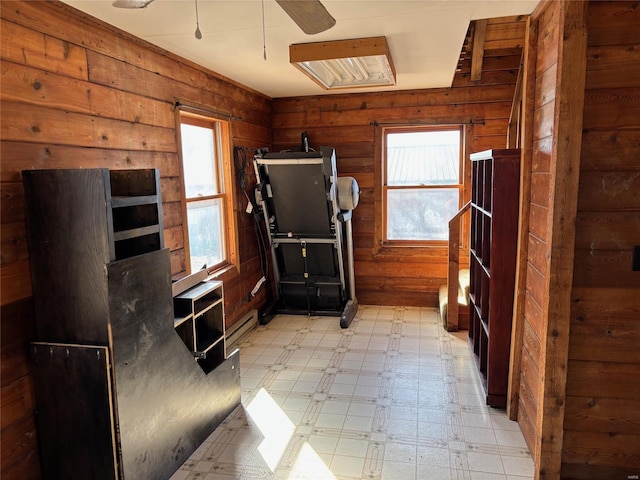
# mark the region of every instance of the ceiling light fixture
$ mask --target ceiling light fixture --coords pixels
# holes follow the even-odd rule
[[[297,44],[290,45],[290,63],[299,69],[324,89],[340,89],[395,85],[395,71],[385,36],[365,38]]]

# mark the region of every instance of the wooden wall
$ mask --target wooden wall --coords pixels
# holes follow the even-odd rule
[[[525,111],[522,197],[526,214],[521,220],[521,238],[518,272],[518,285],[520,289],[516,298],[512,361],[518,372],[516,384],[509,387],[517,402],[517,418],[535,462],[537,478],[558,478],[560,471],[569,325],[570,292],[572,279],[581,131],[586,42],[585,11],[587,3],[566,1],[541,2],[532,15],[528,39],[525,81]]]
[[[480,151],[492,148],[505,148],[507,128],[521,56],[521,49],[524,38],[524,19],[512,17],[504,20],[492,20],[487,27],[487,41],[481,80],[475,83],[470,81],[471,57],[464,58],[454,78],[452,88],[378,93],[354,93],[309,97],[280,98],[273,101],[273,143],[275,151],[299,146],[301,132],[308,131],[312,147],[331,146],[336,149],[339,176],[355,176],[361,191],[359,206],[354,211],[353,221],[356,285],[356,296],[361,304],[436,306],[438,301],[438,288],[447,282],[447,247],[424,249],[401,248],[389,249],[381,248],[379,243],[381,218],[380,193],[375,181],[380,174],[380,127],[374,124],[410,124],[467,123],[467,152]],[[469,175],[467,170],[465,177],[467,200]],[[505,38],[505,31],[511,31],[511,38]]]
[[[557,79],[558,47],[560,40],[560,26],[557,22],[559,4],[548,4],[546,10],[532,14],[528,49],[534,52],[528,52],[528,62],[525,66],[525,142],[523,155],[526,161],[522,168],[528,170],[530,187],[528,198],[522,199],[529,207],[523,210],[529,215],[521,220],[521,228],[527,233],[521,245],[521,257],[518,267],[521,301],[513,308],[520,310],[522,329],[521,375],[518,393],[519,404],[517,418],[533,457],[537,454],[537,419],[540,408],[540,370],[543,359],[542,342],[546,314],[544,310],[545,296],[548,292],[546,279],[548,275],[548,254],[550,250],[549,209],[551,198],[550,192],[551,160]],[[527,250],[523,260],[522,255]]]
[[[35,334],[28,253],[25,236],[21,170],[36,168],[160,168],[164,215],[165,245],[171,249],[172,273],[176,276],[184,275],[183,220],[180,205],[179,162],[176,149],[174,102],[191,103],[241,118],[232,122],[233,144],[254,148],[271,145],[271,100],[175,56],[126,35],[59,2],[4,2],[0,3],[1,25],[1,148],[2,156],[0,176],[1,206],[1,276],[2,288],[1,345],[2,353],[1,376],[1,472],[4,480],[27,480],[40,478],[33,413],[35,405],[32,380],[26,347]],[[242,194],[237,192],[236,210],[238,223],[240,268],[225,272],[225,304],[228,326],[252,308],[259,308],[266,300],[263,292],[249,303],[246,297],[262,274],[252,219],[243,213],[246,203]],[[247,170],[251,181],[253,169],[250,164]]]
[[[562,478],[601,480],[627,478],[640,474],[640,272],[631,270],[633,245],[640,245],[640,7],[637,2],[590,2],[587,16],[588,40],[584,113],[573,283],[562,466]]]
[[[537,478],[596,479],[632,478],[640,473],[639,405],[640,343],[640,274],[631,271],[633,246],[640,242],[640,130],[639,77],[640,12],[638,2],[576,2],[564,1],[542,1],[531,17],[526,53],[524,146],[526,217],[521,219],[526,241],[521,246],[519,274],[522,290],[516,298],[514,321],[520,333],[515,342],[518,373],[515,392],[517,417],[535,461]]]

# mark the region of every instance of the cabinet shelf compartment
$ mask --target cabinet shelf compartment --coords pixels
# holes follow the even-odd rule
[[[110,196],[109,200],[111,211],[115,259],[119,260],[151,252],[163,248],[162,207],[160,195],[159,174],[158,169],[145,169],[141,170],[109,170]]]
[[[174,309],[176,317],[185,316],[191,314],[197,316],[206,309],[212,306],[223,299],[219,290],[220,282],[202,282],[174,297]]]
[[[112,200],[113,227],[115,232],[122,232],[152,226],[158,227],[159,223],[157,204],[153,203],[151,204],[147,203],[138,205],[124,206],[115,206]]]
[[[176,332],[190,351],[195,351],[195,334],[194,330],[193,317],[189,316],[181,319],[179,323],[174,321],[174,328]]]
[[[486,212],[490,213],[492,210],[492,180],[493,176],[492,174],[493,164],[491,160],[486,160],[482,161],[484,174],[483,191],[483,200],[482,207]]]
[[[115,259],[119,260],[143,254],[162,249],[162,240],[160,232],[137,236],[132,236],[128,238],[118,239],[114,239]]]
[[[215,343],[224,337],[224,320],[221,305],[208,309],[201,315],[194,319],[196,335],[196,352],[205,352]]]
[[[138,170],[109,170],[110,182],[111,197],[135,197],[156,196],[160,194],[159,181],[159,177],[156,169],[142,169]]]
[[[204,357],[197,358],[197,362],[205,373],[207,374],[212,371],[225,360],[225,346],[223,340],[213,345],[206,353]]]

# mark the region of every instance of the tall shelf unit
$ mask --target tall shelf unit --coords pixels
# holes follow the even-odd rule
[[[475,355],[485,390],[487,406],[502,408],[506,406],[515,274],[519,201],[520,149],[488,150],[471,155],[472,177],[470,260],[470,308],[469,337],[470,345]]]
[[[103,169],[24,170],[23,176],[37,341],[31,343],[37,410],[36,419],[44,478],[72,479],[168,479],[240,402],[239,353],[225,354],[222,284],[187,280],[188,284],[177,296],[189,297],[195,311],[190,312],[198,342],[189,346],[176,328],[175,307],[186,310],[176,296],[171,279],[170,253],[163,245],[162,210],[158,169],[111,171]]]

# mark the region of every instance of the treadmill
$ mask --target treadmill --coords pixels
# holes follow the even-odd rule
[[[339,316],[341,328],[348,328],[357,312],[357,302],[355,294],[351,211],[357,206],[359,195],[357,183],[352,177],[337,177],[335,149],[321,146],[320,151],[267,153],[260,151],[254,156],[254,166],[257,179],[255,190],[256,202],[261,210],[269,240],[276,288],[275,313]]]

